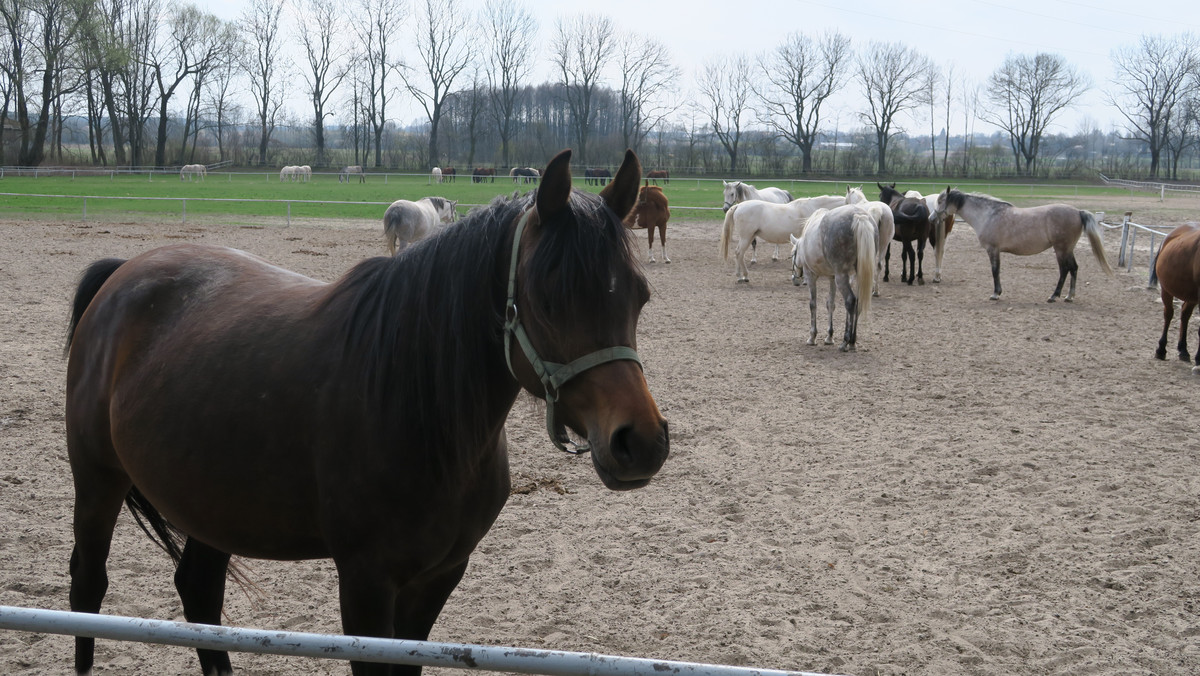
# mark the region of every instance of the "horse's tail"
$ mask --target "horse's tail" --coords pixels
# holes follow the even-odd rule
[[[80,278],[73,301],[71,314],[68,327],[66,344],[64,348],[64,357],[68,354],[79,322],[83,314],[103,285],[119,266],[125,263],[125,259],[111,258],[105,258],[94,262],[87,267]]]
[[[734,205],[726,212],[720,239],[720,251],[722,258],[727,260],[728,256],[728,251],[734,219],[735,212],[740,204]]]
[[[877,231],[875,223],[870,215],[864,211],[855,214],[852,224],[853,233],[856,241],[857,256],[856,261],[856,271],[858,312],[860,316],[869,309],[874,285],[874,276],[876,268],[876,239]]]
[[[1101,229],[1095,217],[1091,212],[1080,210],[1080,215],[1083,226],[1094,254],[1099,263],[1106,274],[1112,275],[1113,271],[1106,255],[1103,244]]]

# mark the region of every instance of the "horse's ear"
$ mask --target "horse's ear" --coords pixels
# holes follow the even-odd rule
[[[548,164],[545,169],[542,182],[537,190],[536,199],[536,206],[539,220],[543,222],[553,219],[556,214],[566,207],[572,190],[572,181],[570,167],[571,149],[565,149],[556,155]]]
[[[627,149],[623,162],[611,182],[599,193],[602,200],[622,219],[631,211],[636,201],[642,172],[640,162],[635,154],[631,149]]]
[[[878,181],[876,184],[879,189],[882,190],[884,189],[884,185],[883,187]]]

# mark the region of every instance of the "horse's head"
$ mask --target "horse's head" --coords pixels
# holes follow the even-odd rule
[[[847,186],[846,199],[846,204],[864,203],[868,201],[862,188],[862,186],[855,187]]]
[[[936,208],[930,216],[932,222],[947,216],[954,216],[964,203],[965,197],[963,193],[948,186],[945,190],[938,195],[936,204]]]
[[[894,183],[888,186],[885,186],[877,182],[877,186],[880,191],[879,201],[883,202],[894,207],[896,203],[904,198],[902,194],[894,188]]]
[[[723,207],[723,211],[726,212],[735,204],[739,201],[738,194],[738,189],[741,184],[741,181],[727,182],[723,181],[723,194],[724,200]]]
[[[669,451],[668,427],[648,389],[636,351],[636,326],[642,307],[649,297],[649,287],[621,223],[636,202],[641,173],[637,157],[629,150],[615,178],[598,196],[571,188],[570,150],[561,152],[546,167],[531,210],[526,213],[523,231],[518,225],[511,306],[508,310],[510,368],[524,389],[547,400],[547,426],[554,442],[561,447],[568,428],[589,441],[594,467],[605,485],[614,490],[643,487],[664,463]]]

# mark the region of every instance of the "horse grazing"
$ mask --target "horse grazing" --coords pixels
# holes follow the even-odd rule
[[[924,201],[920,199],[906,197],[895,189],[895,185],[883,186],[877,182],[877,186],[880,190],[880,201],[889,205],[893,213],[895,226],[893,240],[902,242],[902,271],[901,282],[912,285],[914,280],[920,285],[924,285],[923,270],[923,258],[925,245],[930,233],[930,213]],[[884,260],[884,281],[888,281],[890,270],[890,242]]]
[[[180,177],[181,181],[185,180],[191,181],[194,176],[198,180],[204,180],[206,177],[206,166],[202,164],[190,164],[181,166]]]
[[[760,200],[768,202],[785,204],[793,200],[791,193],[780,188],[770,187],[759,190],[752,185],[740,181],[728,182],[723,181],[723,211],[728,212],[731,207],[743,201]],[[757,240],[752,240],[750,244],[752,250],[751,263],[757,263]],[[778,244],[773,251],[772,260],[778,260]]]
[[[302,165],[296,168],[297,179],[303,182],[311,182],[312,170],[309,165]]]
[[[1000,280],[1000,253],[1011,253],[1024,256],[1037,254],[1054,247],[1060,273],[1056,287],[1047,302],[1055,302],[1060,295],[1067,273],[1072,278],[1065,301],[1072,302],[1075,292],[1078,265],[1073,251],[1082,234],[1086,233],[1094,255],[1104,271],[1111,276],[1112,270],[1104,251],[1101,230],[1093,213],[1064,204],[1054,204],[1025,208],[1017,207],[1008,202],[980,193],[965,193],[949,187],[938,195],[936,217],[960,215],[973,229],[990,259],[994,284],[993,300],[998,300],[1002,292]]]
[[[344,182],[349,183],[352,176],[357,176],[360,183],[366,183],[365,173],[361,165],[351,165],[343,168],[339,174],[339,183]]]
[[[664,169],[660,170],[652,170],[647,173],[647,179],[656,185],[660,179],[665,184],[669,185],[669,171]]]
[[[607,184],[611,177],[611,172],[605,168],[588,168],[584,170],[585,184],[602,186]]]
[[[1163,308],[1164,323],[1163,330],[1155,356],[1160,360],[1165,359],[1169,327],[1174,315],[1174,299],[1178,297],[1183,303],[1180,318],[1181,323],[1177,347],[1179,359],[1189,363],[1190,357],[1187,347],[1187,332],[1189,320],[1200,298],[1200,225],[1186,224],[1177,227],[1166,237],[1155,258],[1153,268],[1159,284]],[[1200,347],[1198,347],[1193,372],[1200,373]]]
[[[938,194],[924,195],[915,190],[909,190],[904,193],[904,197],[923,200],[930,213],[931,230],[929,234],[929,244],[935,246],[935,270],[932,283],[941,283],[941,269],[945,246],[946,237],[952,232],[955,220],[953,215],[936,216]]]
[[[282,167],[280,174],[280,182],[286,181],[295,181],[299,167],[291,165]]]
[[[572,189],[568,150],[550,161],[538,191],[515,199],[499,198],[395,258],[367,258],[331,285],[284,270],[245,252],[188,243],[155,249],[130,260],[105,259],[88,266],[75,293],[69,328],[65,418],[67,447],[75,488],[70,607],[75,611],[99,613],[107,585],[106,559],[123,502],[178,564],[175,581],[188,622],[220,624],[230,555],[286,560],[332,558],[338,572],[342,625],[345,634],[424,640],[511,492],[504,422],[521,389],[547,400],[547,429],[554,444],[566,450],[567,428],[587,437],[597,477],[611,490],[644,487],[665,462],[669,449],[668,428],[647,386],[635,347],[638,316],[651,291],[621,221],[636,201],[641,171],[631,150],[612,184],[598,195]],[[227,652],[198,650],[203,674],[231,674]],[[421,668],[351,663],[354,675],[419,674]],[[91,673],[94,638],[76,638],[75,672]]]
[[[472,178],[473,183],[482,183],[490,179],[493,183],[495,179],[495,169],[493,168],[476,167],[473,171]]]
[[[514,167],[510,172],[510,176],[513,180],[514,184],[519,181],[525,183],[536,183],[541,174],[536,168],[528,167]]]
[[[428,237],[437,231],[442,225],[454,222],[457,218],[457,202],[440,197],[425,197],[414,202],[402,199],[394,202],[385,210],[384,221],[384,231],[390,253],[394,256],[398,251],[403,251],[408,245]]]
[[[656,262],[653,251],[654,234],[657,227],[659,233],[664,263],[671,263],[666,247],[666,229],[670,214],[667,198],[659,186],[644,186],[639,191],[637,201],[633,209],[624,219],[625,226],[631,229],[645,228],[648,232],[649,254],[648,262],[652,263]]]
[[[803,231],[806,221],[817,209],[826,208],[829,203],[827,197],[818,197],[797,199],[784,204],[755,200],[740,202],[729,208],[726,212],[720,238],[720,251],[722,258],[727,260],[732,235],[736,233],[738,241],[735,251],[737,282],[742,283],[748,282],[748,267],[744,259],[744,253],[758,237],[775,244],[786,244],[791,236],[799,236]],[[834,206],[844,204],[841,197],[834,196]]]
[[[455,182],[456,174],[456,169],[453,167],[442,167],[442,171],[443,179],[448,182]]]
[[[793,266],[801,268],[809,282],[810,334],[807,344],[814,345],[817,332],[817,287],[820,279],[826,277],[830,279],[828,307],[829,319],[828,331],[824,343],[828,345],[832,344],[834,310],[837,291],[841,291],[846,311],[846,320],[841,351],[855,351],[858,318],[869,308],[877,262],[876,247],[878,231],[874,218],[861,205],[844,205],[831,210],[819,209],[810,216],[801,237],[791,236]]]
[[[432,183],[437,184],[442,183],[443,177],[442,170],[438,167],[433,167],[431,171],[431,179]]]

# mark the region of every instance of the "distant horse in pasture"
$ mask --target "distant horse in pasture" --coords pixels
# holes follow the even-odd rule
[[[457,202],[434,196],[421,198],[415,202],[401,199],[394,202],[385,210],[384,221],[384,231],[390,253],[394,256],[398,251],[402,251],[410,244],[426,238],[438,231],[442,225],[454,222],[457,218]]]
[[[312,172],[311,166],[307,165],[302,165],[297,167],[296,176],[297,180],[304,182],[311,182]]]
[[[482,183],[486,181],[495,182],[495,169],[486,167],[475,167],[472,173],[472,179],[473,183]]]
[[[829,324],[824,343],[829,346],[833,341],[833,319],[837,290],[841,292],[845,306],[846,316],[843,340],[840,351],[856,351],[856,337],[859,318],[869,308],[877,263],[876,246],[878,230],[875,220],[860,204],[840,206],[831,210],[818,209],[809,217],[803,233],[799,237],[791,236],[793,266],[801,268],[809,284],[810,332],[807,345],[815,345],[817,332],[817,289],[820,279],[828,277],[830,281],[828,303]]]
[[[585,184],[602,186],[607,184],[613,174],[606,168],[589,168],[584,170]]]
[[[515,167],[510,170],[510,176],[513,180],[514,184],[519,182],[526,183],[537,183],[540,173],[538,169],[530,167]]]
[[[895,225],[893,240],[902,242],[902,269],[901,282],[912,285],[914,280],[920,285],[924,285],[923,271],[922,267],[924,250],[930,231],[930,213],[924,201],[920,199],[906,197],[894,188],[894,184],[883,186],[877,182],[877,186],[880,190],[880,201],[889,205],[893,213]],[[890,262],[890,242],[885,256],[884,281],[888,281]]]
[[[649,263],[656,263],[653,248],[655,229],[659,230],[660,240],[664,263],[671,263],[666,247],[666,238],[667,222],[670,217],[668,201],[661,188],[657,186],[645,186],[640,189],[636,203],[633,209],[624,219],[625,226],[631,229],[647,229],[649,249],[648,259]]]
[[[456,169],[453,167],[442,167],[442,171],[443,179],[448,182],[455,182],[456,176]]]
[[[1155,258],[1153,269],[1158,281],[1163,307],[1163,331],[1155,355],[1156,359],[1165,360],[1169,328],[1174,314],[1174,298],[1182,301],[1179,335],[1177,346],[1179,359],[1189,363],[1190,357],[1187,345],[1187,333],[1189,321],[1194,309],[1200,301],[1200,226],[1191,224],[1177,226],[1165,239]],[[1200,342],[1198,342],[1194,373],[1200,373]]]
[[[438,184],[442,183],[443,179],[443,175],[442,170],[438,167],[433,167],[431,171],[431,180],[433,184]]]
[[[339,174],[339,183],[344,182],[349,183],[352,176],[357,176],[360,183],[366,183],[365,171],[361,165],[351,165],[343,168]]]
[[[660,179],[665,184],[669,184],[669,171],[664,169],[652,170],[648,172],[647,177],[648,180],[657,185]]]
[[[198,180],[204,180],[206,177],[206,166],[202,164],[190,164],[181,166],[180,177],[181,182],[186,179],[190,182],[194,177]]]
[[[1064,282],[1069,273],[1071,279],[1066,301],[1072,301],[1075,293],[1078,265],[1073,251],[1082,234],[1086,233],[1094,255],[1105,273],[1111,275],[1112,271],[1104,250],[1101,231],[1094,214],[1066,204],[1053,204],[1024,208],[982,193],[965,193],[948,187],[938,197],[935,217],[960,215],[974,230],[991,263],[994,285],[992,300],[998,300],[1002,292],[999,274],[1001,252],[1025,256],[1037,254],[1054,247],[1060,273],[1056,288],[1046,302],[1055,302],[1060,296]]]
[[[196,244],[165,245],[128,260],[106,258],[88,265],[75,290],[68,328],[64,436],[74,488],[69,606],[73,612],[100,613],[108,587],[110,547],[124,507],[177,565],[174,580],[187,622],[220,625],[231,556],[280,560],[333,559],[343,634],[424,641],[512,492],[505,421],[522,391],[545,400],[547,440],[568,451],[568,429],[586,437],[587,462],[609,490],[633,490],[647,485],[669,457],[669,428],[650,391],[636,350],[638,318],[652,291],[621,221],[635,203],[642,172],[631,150],[611,186],[599,194],[573,189],[568,150],[551,159],[538,191],[515,199],[499,198],[396,258],[368,257],[331,284],[282,269],[246,252]],[[200,674],[233,674],[227,651],[198,649]],[[75,638],[75,674],[93,673],[96,638]],[[421,668],[351,662],[353,675],[418,674]],[[462,666],[474,665],[469,649],[455,655]],[[523,436],[523,453],[545,444]]]
[[[280,174],[280,182],[289,181],[295,181],[299,167],[290,165],[282,167]]]

